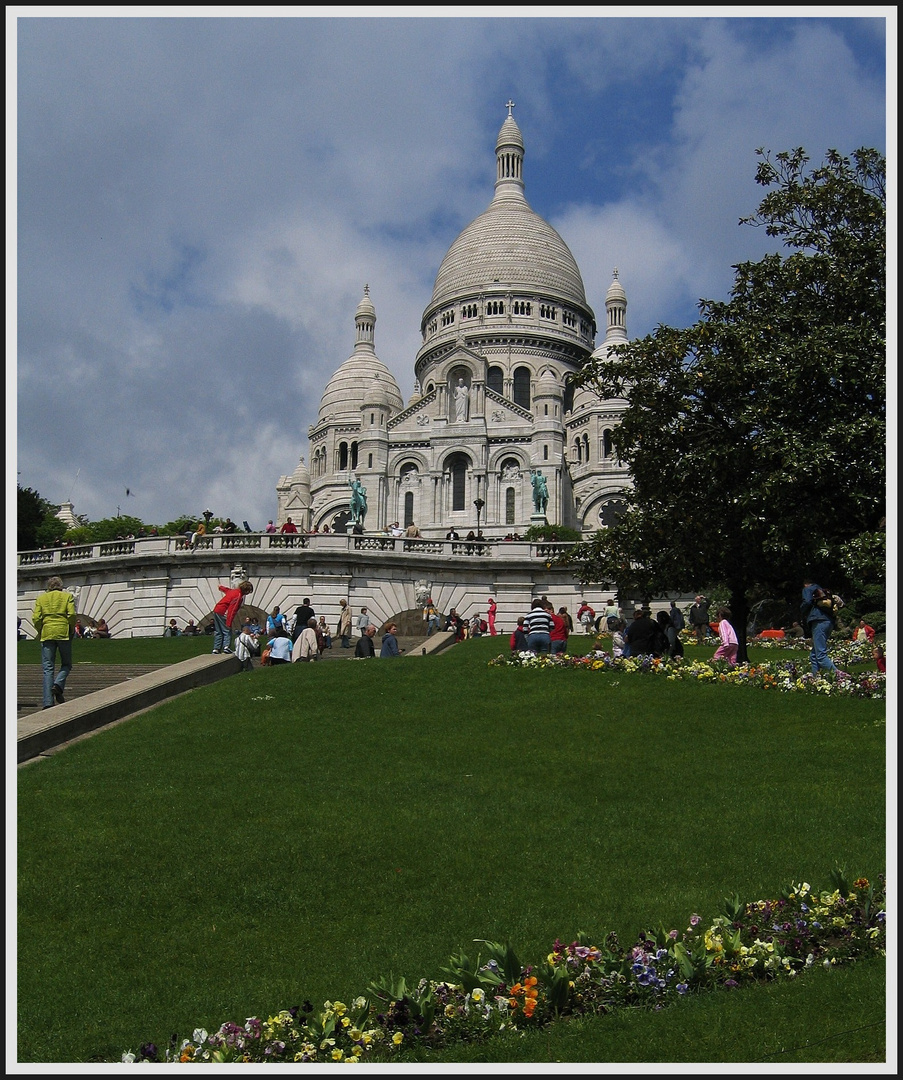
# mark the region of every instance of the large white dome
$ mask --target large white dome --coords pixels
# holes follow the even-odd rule
[[[517,124],[509,114],[503,124],[496,144],[497,174],[494,197],[489,207],[463,230],[450,247],[439,268],[428,312],[459,297],[508,288],[521,292],[532,293],[587,308],[585,289],[578,266],[567,245],[554,228],[532,210],[525,197],[522,175],[523,141]]]

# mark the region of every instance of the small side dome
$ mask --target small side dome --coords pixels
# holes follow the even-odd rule
[[[376,371],[368,387],[362,396],[362,409],[372,406],[384,407],[392,405],[392,396],[384,378]]]
[[[537,383],[536,390],[536,397],[554,396],[558,396],[563,392],[559,381],[556,377],[554,373],[550,368],[546,368],[542,373]]]
[[[360,422],[360,410],[366,397],[368,405],[373,379],[380,378],[384,397],[379,404],[388,406],[393,415],[404,407],[400,390],[393,375],[376,355],[374,345],[376,315],[375,308],[369,295],[369,286],[365,285],[363,297],[357,307],[355,318],[356,337],[354,351],[329,380],[320,401],[318,423]]]
[[[311,479],[308,468],[305,463],[303,454],[299,460],[299,462],[291,476],[290,481],[292,486],[308,492],[310,491]]]

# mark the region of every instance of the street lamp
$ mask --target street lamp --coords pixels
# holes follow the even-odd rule
[[[473,502],[477,512],[477,532],[478,538],[480,531],[480,516],[486,502],[481,498],[478,498]]]

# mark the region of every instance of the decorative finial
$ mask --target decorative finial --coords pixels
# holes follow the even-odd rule
[[[515,107],[515,103],[510,99],[506,104],[506,108],[508,108],[508,116],[511,117],[513,108]]]
[[[614,280],[618,280],[619,276],[618,268],[616,267],[613,272],[613,276]]]
[[[365,283],[364,290],[364,294],[365,296],[369,296],[369,285]]]

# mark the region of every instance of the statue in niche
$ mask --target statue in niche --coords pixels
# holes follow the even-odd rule
[[[463,378],[459,378],[458,383],[454,391],[454,397],[455,417],[457,422],[466,422],[468,418],[469,390]]]

